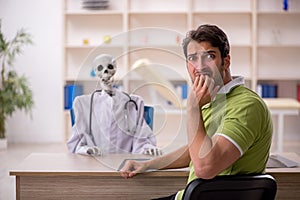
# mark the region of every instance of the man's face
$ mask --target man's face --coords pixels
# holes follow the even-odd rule
[[[189,74],[191,78],[192,82],[194,82],[196,76],[205,75],[207,75],[215,80],[215,85],[219,85],[222,86],[223,84],[224,70],[224,63],[222,60],[221,54],[219,48],[215,47],[214,47],[208,42],[201,42],[199,43],[195,41],[191,41],[188,45],[187,50],[187,66]]]

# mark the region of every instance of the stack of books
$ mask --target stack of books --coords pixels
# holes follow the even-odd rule
[[[278,88],[276,84],[259,84],[257,90],[258,95],[262,97],[263,98],[277,98],[277,88]]]
[[[82,7],[83,9],[94,10],[101,10],[108,9],[109,7],[109,0],[83,0],[82,3]]]

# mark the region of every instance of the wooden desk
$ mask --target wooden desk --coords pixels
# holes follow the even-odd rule
[[[300,199],[300,157],[298,154],[294,153],[282,153],[280,154],[298,163],[298,167],[292,168],[267,168],[266,172],[271,175],[276,179],[277,183],[277,192],[276,199],[281,200],[281,199],[298,200]]]
[[[32,200],[37,199],[62,199],[66,200],[70,199],[84,199],[88,200],[93,199],[148,199],[165,196],[172,194],[186,186],[188,171],[183,169],[181,170],[173,170],[149,172],[139,175],[131,179],[123,179],[117,170],[120,164],[124,159],[131,158],[145,158],[145,156],[131,155],[111,155],[96,159],[96,158],[86,156],[65,154],[31,154],[17,167],[10,171],[10,175],[16,176],[16,192],[17,200],[21,199],[24,200],[28,199]],[[278,183],[277,199],[300,199],[300,167],[296,168],[285,168],[267,169],[267,172],[275,177]],[[300,159],[298,155],[291,153],[288,157],[300,163]]]
[[[283,144],[284,124],[284,116],[289,115],[299,115],[300,109],[300,104],[297,100],[293,99],[285,98],[265,98],[264,100],[269,108],[272,115],[277,115],[278,117],[278,122],[277,127],[274,128],[277,130],[277,152],[279,152],[279,153],[283,152]]]
[[[148,158],[144,155],[122,155],[114,154],[103,157],[99,157],[95,158],[87,156],[67,154],[31,154],[16,168],[10,171],[10,175],[16,176],[16,199],[28,200],[40,199],[60,199],[69,200],[84,199],[88,200],[97,199],[130,199],[134,200],[149,199],[173,194],[177,191],[184,188],[187,181],[188,171],[162,171],[150,172],[139,175],[132,179],[123,179],[117,169],[124,159],[133,158]]]

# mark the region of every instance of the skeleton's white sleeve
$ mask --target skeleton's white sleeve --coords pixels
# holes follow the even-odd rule
[[[87,150],[88,150],[90,146],[94,146],[91,140],[91,139],[87,133],[88,129],[88,121],[87,117],[86,117],[88,113],[86,113],[87,111],[86,107],[88,107],[85,103],[83,97],[76,97],[73,103],[73,107],[75,118],[75,123],[72,128],[72,135],[68,142],[67,141],[67,146],[69,150],[69,152],[87,155]],[[76,117],[76,116],[80,116],[81,117]]]
[[[135,136],[134,137],[132,153],[143,153],[148,149],[153,149],[157,148],[156,144],[156,140],[155,136],[153,132],[146,122],[144,118],[144,103],[142,98],[134,95],[132,95],[132,99],[135,100],[138,105],[139,110],[137,119],[138,121],[137,125],[138,124]]]
[[[72,128],[72,137],[68,140],[67,145],[68,149],[70,153],[76,153],[83,154],[87,155],[87,151],[89,147],[86,140],[85,134],[81,133],[80,134],[77,128],[75,123],[74,126]]]
[[[73,135],[67,143],[69,151],[72,153],[87,155],[98,155],[96,156],[102,155],[103,152],[102,151],[100,147],[94,146],[94,145],[90,137],[86,134],[82,134],[78,133],[78,130],[76,130],[76,126],[75,124],[72,128],[74,133],[73,134]]]
[[[88,153],[87,153],[89,148],[91,147],[85,146],[77,146],[75,153],[78,154],[88,155]]]

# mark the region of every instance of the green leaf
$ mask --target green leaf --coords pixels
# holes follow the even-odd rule
[[[13,63],[15,62],[16,56],[22,53],[24,45],[32,44],[32,36],[23,29],[19,30],[15,36],[11,41],[7,40],[4,35],[1,28],[1,18],[0,21],[0,57],[1,71],[0,94],[0,119],[5,120],[7,116],[11,116],[16,110],[24,110],[26,113],[32,110],[34,104],[33,97],[33,93],[29,86],[28,79],[24,76],[19,76],[13,68]]]

